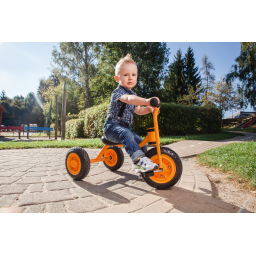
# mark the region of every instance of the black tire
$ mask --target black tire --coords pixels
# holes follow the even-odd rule
[[[110,157],[110,159],[104,161],[104,164],[109,170],[114,171],[118,170],[123,165],[124,161],[124,155],[122,150],[118,147],[114,146],[110,146],[106,151],[104,154],[104,157]]]
[[[179,180],[182,174],[182,163],[177,153],[170,149],[165,147],[161,147],[161,153],[163,160],[162,160],[165,167],[163,171],[163,173],[151,172],[142,173],[142,176],[146,183],[151,186],[157,189],[161,190],[165,190],[175,185]],[[153,148],[146,152],[146,156],[152,160],[153,162],[158,163],[157,150],[157,148]]]
[[[68,174],[75,180],[81,180],[85,178],[88,174],[90,170],[90,159],[86,151],[83,149],[79,147],[72,147],[68,152],[66,156],[66,160],[65,163]]]

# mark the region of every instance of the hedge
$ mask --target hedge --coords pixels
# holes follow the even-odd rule
[[[221,131],[222,117],[221,111],[215,107],[211,106],[189,106],[166,103],[161,103],[160,113],[158,117],[160,136],[181,135],[190,135],[198,133],[217,133]],[[90,137],[94,138],[103,136],[103,126],[106,119],[109,103],[105,103],[88,109],[78,116],[80,117],[84,116],[84,123],[83,134],[81,131],[81,127],[77,124],[75,125],[70,121],[66,123],[74,130],[66,129],[66,131],[71,130],[65,134],[69,138],[78,136],[79,133],[83,137]],[[145,115],[138,115],[134,114],[134,120],[133,131],[141,136],[145,136],[147,128],[153,127],[153,119],[151,114]],[[80,132],[74,131],[80,127]],[[82,119],[77,119],[75,122]]]
[[[84,119],[73,119],[75,120],[71,120],[67,122],[66,121],[65,137],[68,138],[72,139],[76,138],[80,138],[85,137],[84,130],[83,131],[84,125]]]
[[[160,112],[158,119],[159,128],[160,136],[181,135],[190,135],[200,133],[217,133],[221,131],[222,117],[221,111],[215,107],[209,106],[190,106],[174,104],[166,103],[161,103]],[[146,135],[146,128],[153,127],[153,120],[152,115],[147,114],[149,115],[143,116],[136,115],[134,119],[134,124],[133,131],[139,135]]]
[[[109,107],[109,103],[104,103],[97,106],[87,109],[85,114],[84,129],[85,135],[93,138],[100,137],[103,135],[103,127],[107,116],[107,112]]]

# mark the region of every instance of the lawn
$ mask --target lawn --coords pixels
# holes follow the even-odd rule
[[[198,156],[199,163],[208,166],[212,167],[218,170],[229,174],[229,178],[236,180],[241,183],[244,183],[245,186],[256,188],[256,142],[243,142],[241,143],[234,143],[224,146],[209,150],[203,153]]]
[[[20,141],[12,142],[4,142],[0,143],[0,149],[15,149],[38,148],[69,148],[73,147],[94,148],[99,148],[103,147],[103,143],[102,143],[100,138],[93,139],[84,139],[64,140],[60,141],[52,140],[36,141],[24,142]],[[242,135],[238,133],[236,133],[220,132],[222,133],[214,134],[189,135],[185,136],[172,136],[164,137],[160,138],[161,145],[165,145],[184,140],[196,140],[213,141],[226,139]]]
[[[231,128],[223,130],[224,131],[234,131],[245,132],[252,133],[256,133],[256,128],[252,128],[248,127],[250,128],[243,128],[245,129],[237,128]]]

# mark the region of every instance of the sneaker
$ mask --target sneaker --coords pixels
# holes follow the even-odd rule
[[[151,161],[149,158],[145,157],[141,157],[138,161],[139,162],[135,163],[136,167],[135,169],[135,173],[144,172],[145,172],[153,171],[159,168],[159,166]]]

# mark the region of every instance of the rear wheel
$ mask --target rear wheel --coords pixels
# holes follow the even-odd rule
[[[74,147],[69,150],[66,156],[66,168],[69,175],[75,180],[81,180],[87,176],[89,172],[90,168],[90,160],[88,155],[86,151],[83,149],[79,147]]]
[[[164,190],[169,188],[175,185],[179,180],[182,174],[182,163],[177,153],[170,149],[165,147],[161,147],[161,153],[163,166],[163,170],[160,172],[150,172],[142,173],[142,175],[147,184],[148,184],[153,187],[160,190]],[[157,149],[153,148],[148,151],[147,150],[146,156],[151,159],[154,163],[159,164],[158,160]]]
[[[118,147],[114,146],[110,146],[106,151],[105,150],[104,157],[108,159],[104,161],[104,164],[109,170],[114,171],[118,170],[123,165],[124,159],[124,155],[122,150]]]

